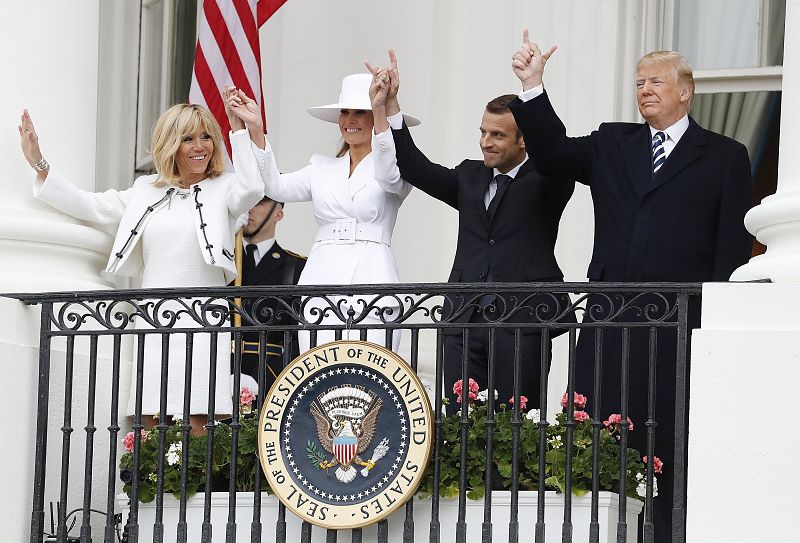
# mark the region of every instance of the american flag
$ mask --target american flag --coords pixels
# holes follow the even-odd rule
[[[284,4],[286,0],[203,0],[193,73],[189,96],[190,103],[206,105],[220,125],[230,155],[230,144],[228,134],[230,127],[224,109],[221,93],[224,85],[233,85],[241,89],[261,106],[262,119],[264,115],[264,106],[262,98],[260,50],[258,28]]]

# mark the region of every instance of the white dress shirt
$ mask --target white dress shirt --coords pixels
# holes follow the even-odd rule
[[[665,161],[668,157],[686,131],[689,126],[688,114],[685,115],[674,124],[660,131],[666,133],[666,140],[662,143],[665,153]],[[652,141],[653,137],[659,130],[653,127],[648,124],[650,131]]]

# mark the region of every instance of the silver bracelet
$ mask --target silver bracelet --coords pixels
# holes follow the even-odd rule
[[[48,170],[50,166],[46,159],[43,156],[42,159],[35,164],[33,166],[35,170],[40,171],[44,171]]]

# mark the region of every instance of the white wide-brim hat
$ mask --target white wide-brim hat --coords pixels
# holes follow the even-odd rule
[[[369,89],[372,79],[372,74],[353,74],[343,78],[341,93],[337,103],[308,108],[308,113],[317,118],[325,121],[338,124],[341,109],[372,110],[369,94]],[[404,120],[408,127],[419,125],[421,121],[413,116],[403,113]]]

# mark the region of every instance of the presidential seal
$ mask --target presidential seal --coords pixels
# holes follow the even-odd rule
[[[262,468],[271,487],[281,501],[299,517],[319,526],[332,529],[358,528],[376,522],[386,517],[412,497],[423,476],[429,457],[433,433],[431,407],[426,393],[413,370],[394,352],[376,344],[359,341],[336,341],[311,349],[294,360],[279,376],[265,398],[260,414],[259,449]]]

